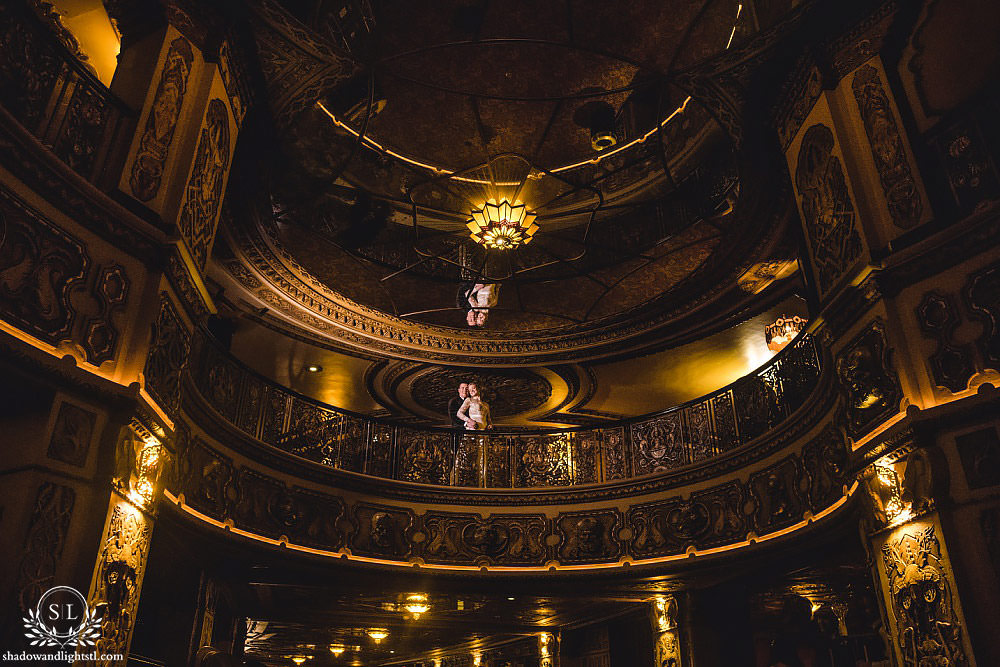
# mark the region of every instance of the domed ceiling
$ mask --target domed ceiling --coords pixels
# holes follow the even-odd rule
[[[739,278],[760,263],[791,259],[793,252],[783,233],[789,210],[787,194],[768,174],[764,156],[739,151],[731,125],[721,123],[717,100],[704,100],[690,74],[714,59],[733,57],[761,25],[737,0],[601,2],[421,2],[329,3],[288,1],[257,12],[255,30],[277,138],[242,145],[234,167],[215,279],[242,297],[229,299],[262,324],[332,347],[433,362],[522,364],[605,356],[666,343],[700,328],[718,328],[755,308],[753,297],[736,286]],[[539,226],[529,244],[506,250],[487,249],[470,238],[469,215],[490,200],[523,202]],[[466,282],[498,285],[485,326],[470,328],[459,286]],[[303,108],[291,115],[289,96]]]

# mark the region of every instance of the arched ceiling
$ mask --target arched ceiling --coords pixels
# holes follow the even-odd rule
[[[741,50],[760,29],[761,17],[734,0],[534,3],[495,1],[329,3],[261,2],[254,31],[278,133],[249,125],[234,167],[213,276],[235,308],[302,339],[351,351],[437,363],[511,365],[598,358],[661,347],[703,328],[716,330],[765,306],[736,283],[757,264],[794,259],[794,243],[784,234],[791,209],[783,179],[774,179],[769,155],[740,150],[730,119],[721,124],[717,100],[693,93],[691,73],[716,57],[739,63]],[[491,197],[521,200],[538,215],[539,231],[530,245],[506,252],[487,251],[470,240],[465,225],[470,211]],[[462,280],[499,283],[500,298],[483,328],[469,329],[455,295]],[[602,113],[610,113],[616,146],[599,152],[591,146],[591,128]]]

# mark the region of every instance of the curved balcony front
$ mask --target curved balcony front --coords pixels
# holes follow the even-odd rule
[[[315,555],[377,564],[452,570],[539,571],[670,564],[701,556],[720,556],[807,529],[845,504],[856,485],[847,490],[849,447],[836,419],[839,397],[829,363],[812,336],[804,335],[759,370],[710,395],[663,412],[597,428],[476,433],[400,424],[341,411],[294,393],[253,373],[204,337],[195,341],[193,362],[184,382],[177,466],[166,487],[175,509],[240,537]]]

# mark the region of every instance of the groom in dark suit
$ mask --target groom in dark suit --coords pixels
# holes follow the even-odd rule
[[[461,419],[457,417],[457,413],[467,397],[468,382],[461,382],[458,386],[458,395],[451,398],[448,403],[448,413],[453,427],[459,429],[465,429],[465,424]]]

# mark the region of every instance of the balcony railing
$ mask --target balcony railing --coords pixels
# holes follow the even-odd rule
[[[445,486],[497,488],[549,487],[611,482],[663,472],[714,458],[765,435],[802,406],[813,392],[820,375],[821,357],[811,336],[801,336],[765,366],[722,389],[688,403],[657,413],[596,428],[581,427],[559,430],[497,430],[475,432],[395,423],[341,410],[295,393],[253,373],[217,346],[207,335],[197,339],[190,369],[198,391],[223,418],[247,434],[281,450],[329,467],[378,477]]]
[[[131,136],[136,115],[72,55],[52,31],[23,2],[0,2],[0,103],[19,123],[56,154],[62,161],[88,181],[98,183],[108,162],[121,153]]]

